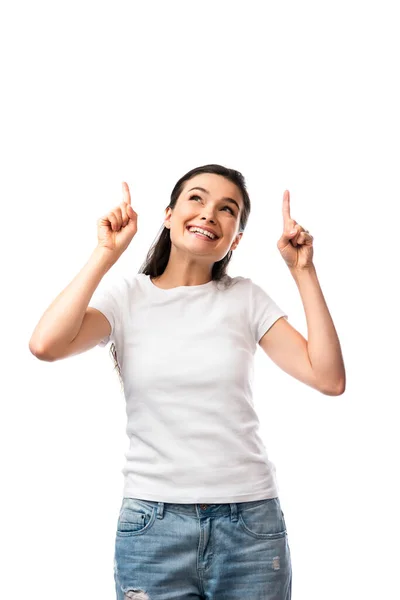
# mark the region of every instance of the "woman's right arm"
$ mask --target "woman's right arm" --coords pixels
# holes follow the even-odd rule
[[[116,261],[111,260],[110,251],[98,245],[82,269],[69,284],[56,298],[44,313],[35,328],[29,343],[29,349],[36,357],[42,360],[51,361],[67,356],[66,349],[77,336],[81,329],[84,318],[87,312],[89,303],[95,291],[103,277]],[[105,317],[97,310],[94,314],[95,309],[89,309],[92,315],[90,321],[92,326],[90,334],[90,344],[87,349],[96,345],[110,330],[110,325]],[[72,353],[76,354],[84,349],[76,348]],[[89,332],[86,330],[86,339]]]
[[[111,325],[101,312],[88,306],[91,299],[102,278],[126,249],[137,232],[137,214],[132,208],[129,188],[127,182],[122,182],[123,202],[97,221],[98,231],[98,245],[83,268],[71,282],[57,297],[44,313],[37,325],[31,337],[29,344],[30,351],[41,360],[52,361],[85,351],[93,347],[111,332]]]

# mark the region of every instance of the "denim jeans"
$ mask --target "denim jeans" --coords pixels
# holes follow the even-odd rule
[[[291,600],[292,568],[285,521],[278,497],[248,502],[216,504],[175,504],[124,497],[119,514],[115,541],[114,574],[117,600]]]

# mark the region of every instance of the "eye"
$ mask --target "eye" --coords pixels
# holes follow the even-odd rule
[[[234,217],[235,214],[231,207],[229,206],[225,206],[222,208],[227,208],[231,213]],[[191,195],[189,199],[197,198],[201,199],[201,197],[197,195]]]

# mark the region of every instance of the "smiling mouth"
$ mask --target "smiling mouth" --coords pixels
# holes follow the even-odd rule
[[[220,238],[216,237],[213,239],[204,234],[202,234],[198,232],[193,231],[193,232],[189,230],[189,227],[186,228],[189,233],[189,234],[194,235],[201,239],[205,241],[212,242],[214,242],[218,240]]]

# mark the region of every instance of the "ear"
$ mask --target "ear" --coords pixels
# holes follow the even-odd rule
[[[242,232],[238,234],[237,235],[235,238],[234,242],[233,242],[231,247],[230,250],[235,250],[239,243],[243,235],[243,232]]]
[[[165,210],[164,226],[169,229],[170,229],[170,221],[172,214],[172,209],[169,207],[168,206]]]

